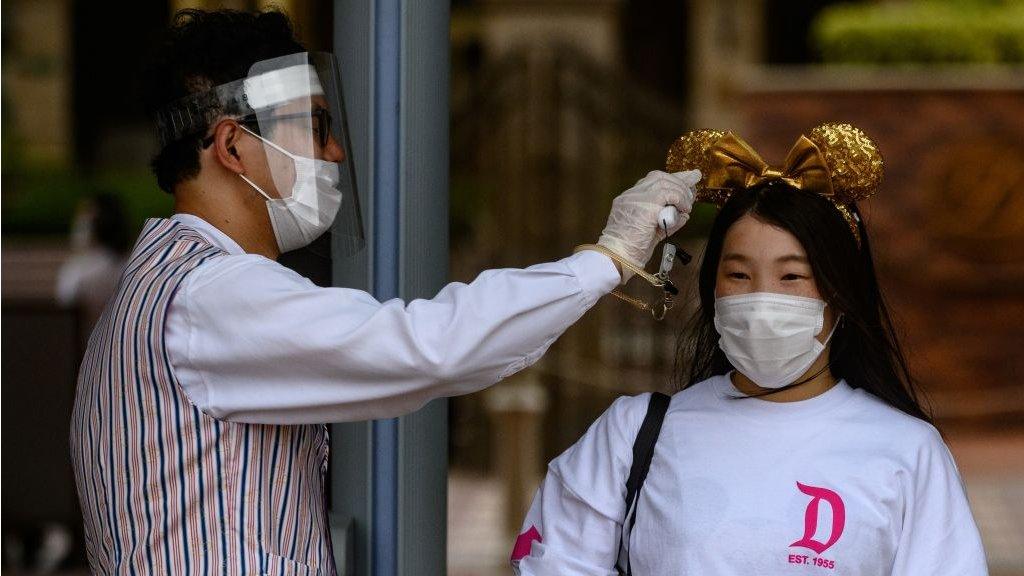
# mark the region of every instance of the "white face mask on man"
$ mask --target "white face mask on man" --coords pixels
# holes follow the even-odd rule
[[[293,160],[295,167],[295,179],[290,197],[274,199],[243,174],[238,175],[266,198],[267,209],[279,249],[282,253],[301,248],[308,245],[330,228],[336,216],[343,197],[339,187],[341,178],[340,167],[338,163],[295,155],[241,125],[244,130]]]
[[[715,302],[715,327],[720,336],[719,345],[732,365],[761,388],[780,388],[793,382],[807,371],[824,350],[838,323],[838,319],[823,344],[815,338],[823,329],[826,303],[819,299],[772,293],[758,292],[717,298]]]

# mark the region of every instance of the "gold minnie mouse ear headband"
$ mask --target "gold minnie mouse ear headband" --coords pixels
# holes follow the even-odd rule
[[[875,143],[859,129],[849,124],[831,123],[820,125],[799,138],[788,154],[782,170],[770,166],[743,140],[731,133],[707,129],[692,131],[676,139],[669,151],[666,166],[668,172],[699,169],[704,177],[697,185],[696,200],[723,205],[733,192],[772,180],[781,180],[799,189],[818,193],[832,202],[847,222],[859,246],[861,242],[857,218],[851,208],[856,201],[866,199],[875,193],[882,179],[883,161]]]

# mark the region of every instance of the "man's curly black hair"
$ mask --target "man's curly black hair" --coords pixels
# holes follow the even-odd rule
[[[258,61],[306,51],[297,39],[291,22],[285,14],[275,11],[255,13],[226,10],[210,11],[187,9],[176,13],[164,41],[156,51],[144,73],[143,96],[147,112],[153,119],[159,110],[182,98],[246,76],[251,66]],[[164,145],[150,163],[159,185],[165,192],[172,193],[176,184],[198,175],[201,140],[208,127],[201,132]]]

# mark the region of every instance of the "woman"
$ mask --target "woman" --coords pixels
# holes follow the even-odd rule
[[[650,394],[619,398],[574,446],[552,462],[529,512],[513,555],[513,564],[521,575],[699,574],[704,575],[818,574],[881,575],[987,575],[984,551],[952,456],[918,400],[877,282],[868,237],[854,202],[873,193],[881,177],[881,158],[864,133],[848,125],[825,125],[800,138],[782,171],[769,168],[740,138],[704,130],[682,137],[674,147],[669,161],[699,167],[704,175],[697,197],[723,204],[710,233],[699,276],[700,305],[690,337],[680,346],[681,388],[669,401],[646,475],[627,523],[626,484],[634,458],[634,443],[649,406]]]
[[[130,245],[128,226],[123,203],[114,192],[99,192],[82,201],[77,208],[70,232],[71,254],[58,271],[55,292],[57,302],[64,307],[79,306],[81,311],[81,341],[85,343],[108,300],[114,291]]]

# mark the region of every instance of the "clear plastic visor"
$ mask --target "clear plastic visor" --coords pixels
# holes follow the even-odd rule
[[[341,194],[341,202],[331,230],[338,240],[333,244],[347,254],[357,252],[365,243],[341,87],[340,73],[333,55],[326,53],[298,53],[255,63],[245,78],[219,86],[173,105],[158,116],[158,127],[165,142],[192,134],[203,125],[207,128],[202,145],[209,147],[215,126],[225,119],[233,119],[245,129],[248,137],[256,138],[263,154],[254,161],[246,157],[246,177],[272,199],[290,199],[298,192],[305,191],[301,199],[304,209],[316,211],[317,195],[311,190],[333,190]]]

